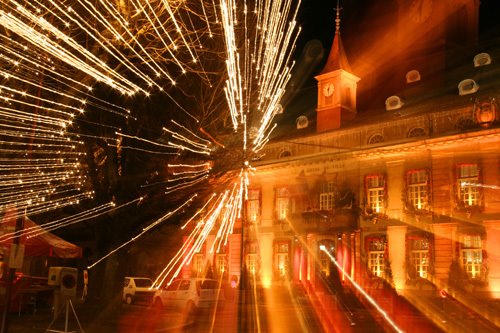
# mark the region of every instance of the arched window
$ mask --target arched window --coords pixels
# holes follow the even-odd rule
[[[409,131],[407,136],[408,138],[419,137],[426,136],[426,133],[424,129],[420,127],[417,127],[413,128]]]
[[[292,156],[292,154],[289,150],[285,149],[281,151],[278,157],[279,159],[284,158]]]
[[[375,134],[371,136],[368,141],[368,144],[374,144],[384,142],[384,138],[382,134]]]

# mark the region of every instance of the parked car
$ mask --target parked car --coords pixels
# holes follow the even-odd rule
[[[122,299],[126,304],[130,304],[138,302],[145,302],[149,304],[152,300],[156,290],[152,288],[153,284],[152,280],[148,278],[142,277],[125,277],[124,282],[123,295]]]
[[[214,307],[223,307],[225,302],[224,291],[220,287],[219,281],[211,279],[193,278],[188,279],[178,279],[173,281],[170,285],[159,288],[156,292],[153,299],[154,305],[158,307],[169,307],[187,311],[189,313],[193,312],[199,309],[204,309]]]

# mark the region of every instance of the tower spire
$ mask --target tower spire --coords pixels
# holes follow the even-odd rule
[[[340,10],[341,10],[339,2],[341,1],[339,0],[337,0],[336,13],[336,20],[335,18],[336,27],[335,34],[339,34],[340,32]]]
[[[342,9],[340,6],[340,0],[337,0],[336,11],[336,16],[335,20],[336,28],[334,38],[329,55],[327,62],[321,73],[321,74],[331,72],[340,69],[342,69],[348,72],[351,72],[351,68],[347,59],[342,43],[340,36],[340,12]]]
[[[335,24],[335,32],[330,52],[325,65],[321,72],[315,78],[318,82],[318,97],[316,125],[317,132],[323,132],[338,129],[347,121],[353,120],[357,114],[356,105],[356,91],[359,78],[352,73],[345,51],[342,44],[340,30],[340,13],[341,9],[339,0],[337,0]]]

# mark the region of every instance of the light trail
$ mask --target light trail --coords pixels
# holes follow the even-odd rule
[[[158,219],[151,223],[146,227],[138,234],[131,239],[127,241],[116,247],[105,255],[86,268],[91,269],[108,257],[115,253],[122,248],[126,246],[135,241],[146,233],[150,230],[163,222],[185,207],[190,204],[197,195],[195,194],[177,208],[173,210],[168,212],[164,215]]]
[[[483,184],[479,183],[467,182],[461,182],[460,185],[463,186],[470,186],[486,188],[493,189],[500,189],[500,186],[494,185]]]
[[[9,162],[1,165],[0,188],[0,209],[13,205],[25,208],[28,215],[39,214],[78,204],[93,197],[85,173],[109,171],[111,164],[105,165],[116,156],[117,170],[121,168],[121,154],[144,153],[166,158],[168,176],[165,194],[187,190],[194,191],[216,177],[211,171],[214,165],[229,162],[222,158],[218,160],[212,156],[212,151],[237,149],[250,150],[260,149],[266,144],[273,129],[273,118],[276,114],[293,66],[290,59],[299,30],[296,25],[297,8],[292,0],[258,0],[250,10],[245,1],[225,0],[198,1],[132,0],[126,2],[77,0],[70,3],[60,0],[35,0],[31,2],[0,0],[2,4],[0,11],[0,77],[0,134],[5,138],[0,141],[0,159]],[[181,228],[191,230],[189,237],[156,282],[161,284],[178,275],[183,265],[189,264],[210,234],[216,238],[209,251],[218,251],[225,245],[242,213],[252,168],[246,163],[239,175],[229,175],[229,185],[206,200],[202,206]],[[236,148],[218,142],[209,134],[219,129],[207,127],[208,118],[187,110],[168,90],[177,89],[189,98],[196,93],[178,86],[189,73],[208,82],[225,71],[226,81],[223,90],[214,93],[225,94],[227,106],[221,112],[228,112],[234,131],[241,131]],[[170,98],[175,119],[188,119],[190,123],[173,120],[165,127],[159,140],[139,136],[130,122],[141,117],[140,110],[130,111],[126,106],[145,101],[153,94]],[[53,220],[22,233],[29,237],[89,220],[139,201],[142,197],[116,207],[112,201],[70,216]],[[91,265],[89,269],[136,240],[188,205],[195,199],[195,194],[175,210],[167,213],[143,229],[139,234],[115,248]],[[203,37],[224,47],[225,61],[213,68],[204,58],[206,46]],[[205,162],[189,163],[183,161],[184,157],[191,159],[193,155]],[[255,127],[257,131],[256,138],[248,136]],[[0,237],[0,241],[16,236],[9,234]],[[199,133],[209,137],[211,141],[202,138]],[[88,146],[97,141],[97,148]],[[86,132],[85,127],[97,127]],[[95,155],[85,156],[85,151]]]
[[[334,264],[342,273],[344,277],[348,279],[355,288],[371,303],[379,313],[381,313],[384,318],[396,331],[400,333],[404,333],[389,316],[386,311],[379,306],[376,302],[369,294],[365,292],[363,288],[356,283],[348,273],[344,271],[343,267],[341,267],[330,253],[329,253],[324,245],[320,245],[320,250],[324,252],[330,259]]]
[[[102,214],[109,212],[109,207],[114,207],[114,203],[106,203],[106,204],[96,207],[86,211],[81,212],[72,216],[39,225],[14,232],[8,233],[0,236],[0,242],[8,241],[16,237],[24,236],[33,237],[46,232],[50,232],[48,228],[65,226],[66,223],[77,223],[84,220],[88,219],[93,218]]]
[[[233,184],[231,190],[227,190],[223,193],[219,194],[217,199],[213,201],[216,196],[215,192],[204,204],[180,229],[184,229],[196,219],[198,221],[182,246],[176,254],[165,267],[155,280],[154,285],[159,287],[165,284],[170,284],[179,274],[183,266],[189,264],[196,253],[200,250],[202,245],[210,234],[215,234],[215,240],[209,252],[219,251],[222,245],[226,245],[228,237],[233,231],[234,224],[237,219],[242,217],[240,214],[246,193],[247,182],[246,173],[243,169],[239,176],[239,180]]]
[[[224,90],[232,121],[234,130],[238,130],[242,126],[245,133],[244,149],[246,149],[246,128],[256,125],[258,134],[252,142],[253,146],[263,146],[265,138],[269,136],[272,120],[277,112],[279,104],[291,75],[292,65],[288,66],[294,45],[300,30],[296,26],[295,20],[300,2],[293,10],[291,1],[258,1],[253,12],[249,12],[245,4],[243,12],[244,36],[240,37],[237,29],[238,25],[237,6],[236,2],[231,0],[220,0],[222,23],[224,30],[226,53],[226,68],[228,76]],[[255,15],[255,31],[251,31],[248,25],[248,15]],[[258,124],[247,125],[248,118],[251,113],[255,118],[258,113]],[[242,59],[241,50],[236,45],[244,45],[244,54]],[[247,40],[252,40],[254,45],[248,44]]]

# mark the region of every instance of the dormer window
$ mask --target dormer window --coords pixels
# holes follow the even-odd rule
[[[480,53],[476,55],[473,60],[474,66],[475,67],[479,67],[491,64],[491,58],[489,54],[487,53]]]
[[[404,104],[404,101],[398,96],[391,96],[387,98],[385,102],[386,110],[388,111],[400,109]]]
[[[309,124],[308,118],[306,116],[302,115],[303,116],[299,116],[296,121],[297,127],[297,129],[300,129],[307,128]]]
[[[421,78],[420,74],[418,70],[412,70],[408,72],[407,71],[406,78],[406,83],[411,83],[416,82],[421,80]]]
[[[479,89],[479,85],[472,79],[463,79],[458,85],[459,95],[461,96],[476,93]]]

